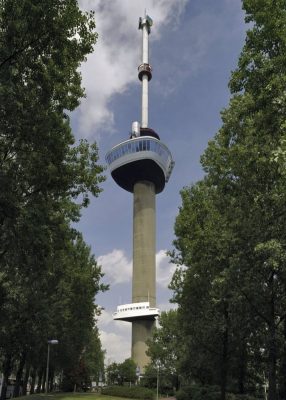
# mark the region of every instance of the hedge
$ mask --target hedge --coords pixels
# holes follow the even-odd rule
[[[190,385],[192,386],[187,386],[180,389],[175,395],[177,400],[220,400],[220,390],[218,386],[206,386]],[[226,398],[228,400],[257,400],[256,398],[248,395],[241,395],[237,394],[227,393]]]

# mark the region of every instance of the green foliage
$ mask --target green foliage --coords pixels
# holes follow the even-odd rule
[[[152,400],[154,397],[154,392],[150,389],[139,386],[132,387],[122,386],[113,386],[115,387],[111,387],[102,389],[102,394],[105,395],[128,398]]]
[[[134,361],[132,359],[128,358],[122,363],[117,364],[115,362],[110,364],[106,369],[107,377],[107,381],[109,385],[119,384],[123,386],[124,382],[133,383],[135,382],[137,378],[136,373],[136,365]]]
[[[180,389],[176,394],[176,399],[179,400],[220,400],[221,396],[220,392],[220,388],[217,386],[210,386],[208,385],[204,386],[193,385],[189,386],[185,386]],[[255,400],[259,398],[248,395],[235,394],[231,393],[226,393],[226,400]]]
[[[158,367],[159,369],[159,378],[160,388],[169,389],[169,393],[172,391],[173,387],[178,388],[178,362],[180,355],[184,348],[180,335],[180,331],[178,328],[177,310],[170,310],[170,311],[161,313],[159,320],[160,327],[155,329],[151,340],[148,341],[148,354],[151,358],[151,361],[146,370],[144,376],[144,384],[149,387],[156,387],[157,381]]]
[[[167,397],[174,394],[175,390],[178,386],[178,379],[177,375],[171,374],[167,371],[163,369],[157,367],[151,363],[145,367],[144,376],[140,378],[140,386],[156,390],[158,383],[158,390],[162,398],[164,395]]]
[[[90,337],[89,339],[83,355],[83,359],[85,363],[88,372],[88,376],[94,381],[98,383],[102,378],[104,374],[104,362],[105,350],[102,350],[102,347],[97,327],[93,327],[95,328],[90,332]]]
[[[61,390],[65,392],[73,392],[76,388],[76,392],[77,391],[85,390],[85,388],[90,387],[91,383],[89,374],[85,364],[83,360],[80,360],[80,361],[77,366],[74,366],[74,367],[70,369],[66,369],[64,372],[63,379],[61,385]]]
[[[106,400],[114,400],[114,397],[105,395],[104,398],[101,394],[93,393],[81,393],[75,392],[77,393],[50,393],[47,395],[43,394],[45,393],[38,394],[34,394],[32,398],[33,398],[33,400],[64,400],[81,400],[85,399],[92,400],[102,400],[103,398]],[[117,400],[123,400],[123,397],[119,398],[117,396]],[[25,397],[21,397],[22,400]]]
[[[181,388],[176,394],[176,399],[179,400],[220,400],[220,391],[218,387],[212,386],[199,386],[193,385],[191,386],[186,386]]]
[[[203,387],[189,386],[191,387],[184,387],[177,392],[176,393],[176,399],[179,400],[220,400],[221,397],[219,387],[213,387],[209,386]],[[256,400],[259,398],[248,395],[242,395],[230,393],[226,393],[226,400]]]
[[[221,399],[225,399],[228,387],[241,393],[261,391],[266,380],[269,384],[269,400],[277,400],[277,382],[280,378],[280,395],[285,398],[286,388],[285,376],[286,366],[286,326],[285,322],[286,294],[286,274],[285,263],[286,241],[285,231],[286,217],[285,143],[286,137],[285,123],[286,113],[285,103],[286,63],[286,3],[281,0],[244,0],[242,4],[246,14],[246,22],[251,22],[237,68],[233,73],[229,84],[232,96],[229,106],[222,113],[222,127],[208,146],[202,157],[202,164],[206,174],[204,179],[191,187],[181,190],[182,204],[175,225],[175,249],[171,255],[178,268],[171,284],[174,294],[173,301],[178,302],[178,319],[186,349],[179,357],[179,371],[186,381],[221,385]]]
[[[82,141],[77,144],[72,133],[67,112],[75,109],[84,95],[79,68],[80,64],[93,49],[97,37],[93,13],[82,13],[76,0],[51,0],[48,7],[43,2],[30,0],[2,0],[0,15],[1,24],[0,37],[0,99],[1,103],[0,120],[0,284],[0,362],[6,379],[12,369],[26,363],[26,371],[43,376],[48,338],[58,338],[59,346],[51,352],[51,371],[70,369],[78,362],[84,350],[90,348],[95,325],[94,315],[97,310],[94,300],[98,292],[107,288],[100,283],[102,272],[80,234],[70,225],[79,219],[81,208],[87,206],[90,196],[98,196],[101,190],[99,184],[104,180],[102,166],[98,165],[98,150],[96,145]],[[87,356],[84,361],[87,369],[95,372]],[[102,350],[97,346],[96,352],[102,360]],[[1,396],[5,398],[5,385]],[[18,370],[20,379],[23,370]]]
[[[136,374],[136,365],[134,361],[130,358],[128,359],[126,359],[123,363],[119,364],[118,372],[120,376],[120,379],[123,385],[124,382],[130,382],[134,383],[136,380],[137,379]]]
[[[235,394],[229,393],[226,398],[228,400],[257,400],[258,398],[259,397],[254,397],[246,394],[244,395]]]
[[[119,384],[119,377],[120,379],[119,370],[119,365],[116,363],[114,362],[109,365],[108,365],[106,369],[107,383],[108,385],[112,385]]]

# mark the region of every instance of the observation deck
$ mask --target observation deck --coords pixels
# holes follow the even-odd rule
[[[150,303],[148,302],[138,302],[136,303],[126,304],[117,306],[117,310],[113,315],[113,319],[116,320],[128,321],[131,322],[135,320],[145,319],[154,320],[160,314],[159,309],[150,307]]]
[[[133,192],[134,183],[141,181],[146,181],[153,182],[155,186],[155,192],[157,194],[163,191],[165,184],[169,180],[174,164],[171,153],[167,147],[155,137],[149,136],[138,136],[125,141],[113,147],[106,155],[106,161],[108,164],[113,178],[118,185],[129,192]]]

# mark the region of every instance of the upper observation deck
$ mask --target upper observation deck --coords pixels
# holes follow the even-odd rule
[[[156,317],[160,315],[159,309],[157,308],[150,307],[150,303],[148,302],[137,302],[139,303],[134,303],[117,306],[117,310],[113,315],[113,319],[116,320],[120,320],[132,322],[132,321],[140,319],[149,319],[154,320],[155,318]]]
[[[133,192],[134,183],[141,181],[148,181],[154,183],[156,193],[160,193],[163,189],[171,174],[174,164],[171,153],[167,147],[155,137],[149,136],[138,136],[125,141],[113,147],[106,155],[106,161],[110,167],[111,175],[118,185],[129,192]]]

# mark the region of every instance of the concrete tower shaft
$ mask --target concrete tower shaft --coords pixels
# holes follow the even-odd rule
[[[146,341],[151,337],[156,318],[159,314],[156,304],[156,213],[155,199],[157,193],[162,192],[171,174],[174,163],[169,149],[161,142],[158,134],[152,129],[148,127],[148,88],[149,82],[152,78],[152,69],[149,63],[148,38],[151,30],[152,22],[151,18],[146,15],[139,19],[139,27],[142,31],[142,62],[138,68],[138,77],[142,84],[142,114],[141,125],[137,122],[132,123],[132,130],[129,140],[124,141],[113,147],[106,155],[106,160],[109,165],[112,176],[116,183],[123,189],[133,193],[133,267],[132,290],[132,303],[118,306],[112,317],[116,320],[128,321],[132,323],[132,357],[142,373],[150,360],[146,353],[147,348]]]
[[[148,301],[151,307],[156,307],[156,265],[155,260],[156,246],[155,223],[155,186],[151,181],[139,181],[134,185],[133,196],[133,274],[132,297],[133,303],[144,301]],[[148,128],[148,85],[151,78],[151,67],[149,64],[149,50],[148,37],[153,20],[146,16],[139,20],[139,29],[142,29],[142,63],[139,69],[141,68],[141,76],[139,73],[139,78],[142,82],[142,116],[141,124],[142,128]],[[146,320],[142,319],[137,321],[132,321],[132,358],[139,367],[142,372],[150,360],[146,353],[147,349],[146,340],[151,338],[153,329],[155,325],[155,320]]]
[[[147,356],[146,352],[148,348],[146,344],[147,339],[152,338],[153,330],[155,322],[154,320],[142,319],[143,320],[133,321],[132,324],[132,350],[131,354],[132,358],[139,368],[141,373],[144,373],[144,369],[148,364],[150,362],[150,358]]]
[[[134,185],[133,204],[133,269],[132,292],[132,302],[135,303],[145,301],[149,302],[151,308],[156,308],[156,265],[155,260],[156,248],[155,225],[155,187],[152,182],[144,181],[139,181]],[[147,319],[143,318],[132,322],[132,358],[143,374],[146,366],[150,360],[146,353],[147,349],[146,340],[152,337],[152,332],[155,325],[155,319]]]
[[[144,181],[146,182],[139,182],[134,185],[133,212],[133,264],[132,297],[133,303],[145,301],[149,301],[151,307],[156,307],[156,276],[155,253],[156,246],[155,243],[156,239],[155,226],[155,187],[153,183]]]

